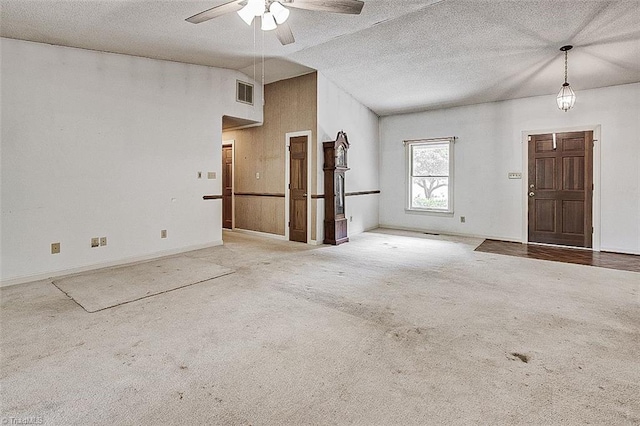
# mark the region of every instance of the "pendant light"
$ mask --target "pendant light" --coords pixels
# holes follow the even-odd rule
[[[567,52],[574,47],[571,45],[567,45],[560,48],[560,51],[563,51],[565,55],[565,80],[557,96],[557,104],[558,108],[566,112],[574,106],[576,98],[576,96],[573,90],[569,84],[567,80]]]

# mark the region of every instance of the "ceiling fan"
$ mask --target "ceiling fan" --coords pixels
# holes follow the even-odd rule
[[[276,36],[283,45],[294,43],[295,39],[288,23],[286,22],[290,12],[287,7],[307,10],[349,14],[360,14],[365,2],[357,0],[233,0],[187,18],[186,21],[196,24],[230,13],[235,12],[250,26],[256,17],[261,17],[261,29],[265,31],[275,30]]]

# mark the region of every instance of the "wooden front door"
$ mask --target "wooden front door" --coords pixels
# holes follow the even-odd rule
[[[233,183],[233,153],[231,145],[224,145],[222,149],[222,224],[223,228],[232,229],[232,224],[233,210],[232,205]]]
[[[307,136],[295,137],[290,139],[290,181],[289,192],[290,206],[289,237],[290,241],[307,243],[307,142]]]
[[[592,247],[592,233],[593,151],[593,131],[536,135],[530,136],[528,150],[528,238],[529,242],[556,244],[589,248]]]

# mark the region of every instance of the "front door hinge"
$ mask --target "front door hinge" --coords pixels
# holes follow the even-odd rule
[[[531,136],[528,136],[528,140],[529,142],[533,139],[532,138]]]
[[[592,227],[592,235],[594,232],[594,227]]]
[[[291,223],[289,220],[288,225],[289,229],[291,227]]]

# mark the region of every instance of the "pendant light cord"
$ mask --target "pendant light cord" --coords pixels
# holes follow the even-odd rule
[[[567,73],[568,67],[567,62],[568,52],[569,51],[565,50],[565,83],[567,83],[567,79],[568,71]]]

